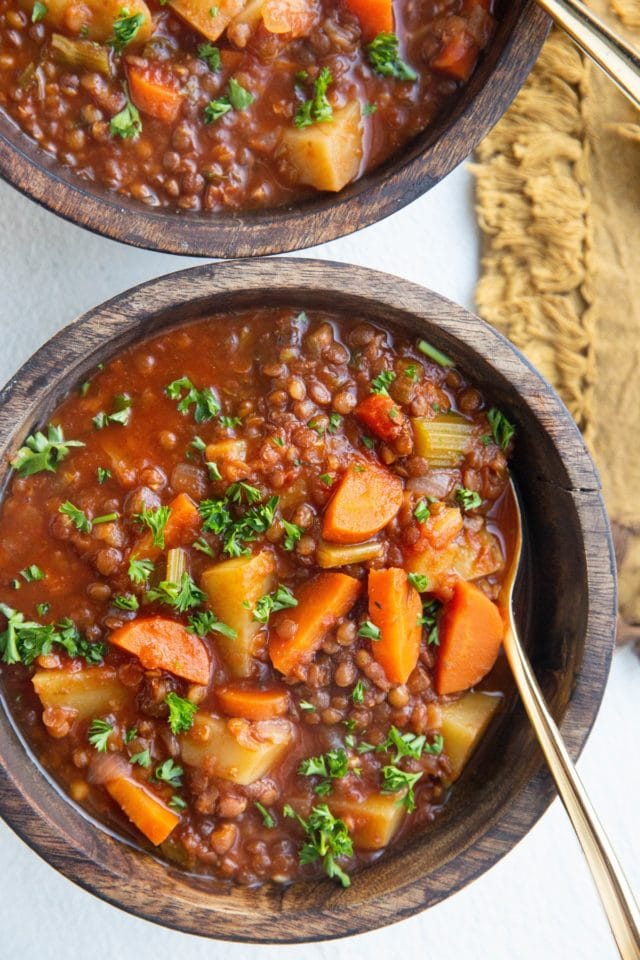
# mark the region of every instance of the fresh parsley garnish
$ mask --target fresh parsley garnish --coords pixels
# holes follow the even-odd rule
[[[43,625],[33,621],[28,621],[22,613],[0,602],[0,612],[7,620],[6,630],[0,634],[0,653],[4,662],[9,664],[22,662],[29,667],[38,656],[51,654],[54,644],[63,648],[71,658],[81,657],[91,664],[101,663],[107,647],[103,642],[90,643],[79,631],[73,622],[66,618],[56,625],[52,624]]]
[[[416,573],[408,573],[408,582],[420,593],[424,592],[428,589],[429,583],[429,579],[427,575]]]
[[[102,467],[97,467],[97,476],[98,482],[101,486],[109,479],[111,478],[112,474],[110,470]]]
[[[487,412],[487,418],[491,427],[492,435],[495,442],[501,449],[506,449],[515,433],[515,427],[506,417],[501,411],[494,407]]]
[[[149,748],[146,749],[130,756],[129,763],[133,765],[138,765],[144,768],[148,768],[152,762],[151,754]]]
[[[355,685],[351,693],[351,697],[353,704],[360,705],[364,703],[364,699],[365,689],[363,681],[360,678]]]
[[[178,612],[183,613],[190,609],[198,606],[206,600],[206,595],[196,584],[188,572],[184,570],[179,584],[169,581],[162,581],[154,588],[148,590],[147,596],[150,601],[156,601],[172,607]]]
[[[189,617],[189,630],[202,638],[211,632],[217,632],[231,639],[237,638],[237,631],[231,627],[219,620],[212,611],[199,611]]]
[[[171,508],[168,506],[160,506],[155,508],[150,508],[144,507],[140,513],[134,514],[133,518],[135,522],[145,526],[149,529],[152,535],[152,545],[164,550],[165,544],[165,529],[171,513]]]
[[[253,612],[253,619],[261,623],[266,624],[271,614],[277,611],[297,606],[298,602],[288,587],[279,584],[276,590],[271,593],[261,596],[256,603]]]
[[[295,126],[302,129],[314,123],[331,121],[333,117],[333,109],[327,97],[327,89],[333,80],[331,72],[327,67],[323,67],[314,83],[314,89],[312,98],[302,102],[296,112],[294,119]]]
[[[385,765],[382,771],[383,777],[381,789],[382,794],[395,793],[401,791],[405,791],[400,803],[406,808],[407,812],[411,813],[415,808],[415,803],[414,786],[423,777],[423,771],[412,773],[402,770],[394,765]]]
[[[109,128],[111,135],[120,137],[122,139],[132,139],[136,137],[141,133],[142,127],[139,111],[131,101],[127,95],[126,103],[122,110],[112,117],[110,121]]]
[[[381,636],[380,628],[376,626],[371,620],[365,620],[360,625],[358,631],[359,636],[375,641],[379,640]]]
[[[186,732],[191,729],[198,708],[197,704],[193,703],[187,699],[181,697],[174,692],[170,692],[165,698],[165,702],[169,708],[169,716],[168,720],[171,731],[175,735]]]
[[[36,1],[33,6],[31,18],[31,23],[37,23],[44,18],[48,11],[47,6],[39,0]]]
[[[304,759],[298,767],[298,774],[305,776],[320,776],[324,779],[314,787],[314,792],[319,795],[324,796],[330,793],[332,788],[331,780],[344,778],[349,772],[349,758],[343,748],[338,748],[321,755]]]
[[[55,472],[58,464],[68,456],[71,448],[76,447],[85,447],[84,443],[79,441],[65,440],[61,426],[49,425],[46,435],[40,431],[30,435],[11,461],[11,465],[22,478],[44,471]]]
[[[36,564],[32,564],[19,572],[20,574],[27,583],[36,582],[45,579],[45,574]]]
[[[285,536],[283,540],[283,546],[286,551],[293,551],[296,545],[300,540],[304,531],[302,527],[288,521],[283,518],[282,522],[285,530]]]
[[[182,779],[183,769],[174,763],[173,759],[169,758],[162,764],[156,767],[154,776],[156,780],[167,783],[174,787],[180,787],[182,784]]]
[[[255,98],[254,95],[244,88],[233,77],[229,80],[226,95],[210,101],[206,106],[204,110],[204,121],[208,124],[215,122],[231,110],[242,111],[246,110],[253,102]]]
[[[272,829],[275,825],[275,820],[271,813],[259,802],[253,803],[261,815],[263,822],[264,826],[268,829]]]
[[[423,604],[423,612],[419,622],[428,630],[427,643],[431,645],[439,646],[438,619],[442,605],[438,600],[434,599]]]
[[[470,490],[464,487],[459,487],[456,491],[456,499],[464,511],[476,509],[482,505],[482,498],[478,492]]]
[[[92,522],[82,510],[69,501],[66,501],[60,505],[58,509],[60,513],[68,517],[79,532],[84,533],[90,533],[92,529]]]
[[[395,372],[391,371],[383,371],[371,381],[371,392],[378,395],[389,396],[388,387],[396,378]]]
[[[179,401],[177,407],[178,411],[185,416],[189,412],[189,407],[194,406],[194,418],[197,423],[207,422],[215,417],[220,412],[220,405],[212,388],[208,387],[198,390],[187,376],[175,380],[167,386],[165,392],[170,399]]]
[[[103,719],[98,718],[94,718],[89,726],[88,735],[88,742],[99,752],[106,752],[107,750],[109,737],[113,731],[112,725]]]
[[[430,515],[429,505],[426,499],[421,499],[416,505],[413,512],[415,517],[420,524],[426,521]]]
[[[199,505],[199,511],[203,521],[203,529],[223,537],[223,552],[232,557],[249,554],[249,550],[246,544],[254,541],[268,530],[273,523],[279,499],[276,495],[271,497],[263,504],[255,503],[256,494],[259,498],[259,491],[247,484],[237,483],[228,488],[224,499],[216,500],[203,500]],[[239,506],[243,498],[249,503],[253,503],[239,518],[232,513],[232,505]]]
[[[122,595],[116,595],[113,599],[114,606],[125,611],[136,611],[139,607],[139,602],[137,597],[133,594],[126,594]]]
[[[134,557],[130,560],[128,568],[128,576],[133,583],[140,584],[146,583],[149,579],[154,569],[154,562],[148,559],[139,559]]]
[[[417,73],[399,57],[399,39],[395,34],[383,32],[377,35],[366,48],[369,61],[374,71],[383,76],[396,78],[402,80],[415,81],[418,77]]]
[[[140,13],[130,16],[125,9],[120,11],[120,16],[114,21],[113,30],[113,38],[108,42],[118,53],[134,39],[144,22],[144,14]]]
[[[209,43],[199,44],[197,51],[198,58],[206,63],[210,70],[214,71],[214,72],[219,70],[221,66],[221,59],[220,50],[216,47]]]
[[[320,860],[328,876],[337,878],[344,888],[350,886],[350,878],[335,860],[340,857],[351,857],[353,853],[353,843],[344,821],[334,817],[325,803],[314,806],[306,822],[288,803],[283,808],[283,816],[296,819],[306,834],[306,838],[299,850],[299,860],[301,864],[308,864]]]

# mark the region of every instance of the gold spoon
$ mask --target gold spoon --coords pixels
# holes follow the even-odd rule
[[[640,956],[640,913],[629,885],[583,787],[556,725],[546,705],[519,637],[513,612],[513,597],[522,551],[522,517],[517,494],[512,480],[509,490],[513,498],[513,511],[516,521],[511,563],[502,589],[501,602],[506,622],[504,649],[523,703],[563,803],[571,821],[588,863],[621,957],[625,960],[638,960]]]
[[[640,109],[640,52],[614,33],[605,23],[587,9],[585,5],[578,0],[537,0],[538,3],[574,41],[610,78],[638,109]]]

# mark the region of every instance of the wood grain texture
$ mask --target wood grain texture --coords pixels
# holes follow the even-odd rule
[[[465,159],[505,112],[526,78],[542,46],[551,22],[533,0],[498,0],[498,31],[471,79],[452,108],[446,110],[441,119],[377,169],[337,194],[319,193],[316,198],[289,207],[215,215],[175,213],[147,207],[80,178],[47,155],[6,116],[0,112],[0,176],[29,197],[65,219],[116,240],[137,246],[182,255],[225,258],[263,255],[302,249],[341,237],[383,219],[427,191]]]
[[[93,368],[131,342],[171,325],[214,312],[273,305],[344,312],[424,337],[453,357],[483,391],[515,421],[519,432],[513,468],[522,496],[527,524],[526,576],[518,595],[519,623],[541,684],[573,757],[577,758],[595,718],[607,678],[614,638],[616,605],[613,551],[596,471],[570,416],[553,390],[500,334],[460,307],[409,282],[358,267],[307,260],[278,259],[206,265],[138,286],[88,313],[59,333],[33,356],[0,394],[0,482],[6,485],[10,458],[33,427],[41,426],[64,395],[83,381]],[[253,942],[299,942],[345,936],[399,920],[443,899],[485,871],[523,837],[548,806],[554,792],[523,711],[512,692],[501,718],[458,784],[444,813],[422,834],[355,877],[349,890],[341,890],[330,881],[246,890],[186,876],[95,825],[56,790],[25,751],[7,716],[0,717],[0,814],[31,847],[62,873],[109,902],[158,923],[204,936]]]

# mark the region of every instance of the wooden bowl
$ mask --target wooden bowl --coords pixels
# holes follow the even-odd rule
[[[9,460],[29,432],[42,425],[59,402],[102,362],[129,344],[169,326],[213,312],[261,306],[286,306],[359,314],[388,327],[424,337],[451,356],[516,424],[518,432],[513,468],[521,492],[528,529],[528,564],[520,601],[520,625],[542,687],[574,759],[581,751],[598,710],[607,678],[614,639],[616,604],[614,558],[597,473],[571,417],[551,387],[507,340],[475,316],[438,295],[400,279],[354,266],[298,259],[277,259],[206,265],[138,286],[88,313],[56,335],[31,358],[0,395],[0,484],[6,485]],[[332,938],[365,931],[402,919],[445,898],[488,869],[529,831],[555,795],[525,714],[514,695],[458,784],[445,811],[422,835],[389,852],[374,865],[353,876],[352,886],[344,891],[329,880],[248,889],[192,878],[118,838],[91,820],[55,787],[26,751],[7,714],[0,714],[0,812],[12,828],[38,853],[64,875],[109,902],[162,925],[204,936],[249,942],[298,942]]]
[[[534,0],[498,0],[500,21],[495,38],[459,99],[436,123],[381,166],[336,195],[324,193],[294,206],[216,215],[177,213],[150,208],[112,192],[98,184],[83,180],[48,156],[7,117],[0,113],[0,176],[49,210],[92,231],[132,245],[182,255],[225,258],[271,254],[301,249],[346,235],[392,214],[424,193],[464,160],[504,113],[527,77],[548,32],[550,21]]]

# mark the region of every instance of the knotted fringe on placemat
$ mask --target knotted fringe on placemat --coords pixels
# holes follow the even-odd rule
[[[476,292],[478,312],[507,335],[558,389],[597,458],[618,551],[622,621],[620,639],[638,638],[640,619],[640,498],[628,494],[640,486],[640,117],[611,84],[592,69],[565,34],[553,30],[530,77],[509,111],[478,149],[472,170],[476,179],[477,214],[483,238],[481,276]],[[640,27],[640,0],[610,0],[624,31]],[[603,0],[591,0],[600,15],[609,14]],[[631,41],[640,44],[640,32]]]

